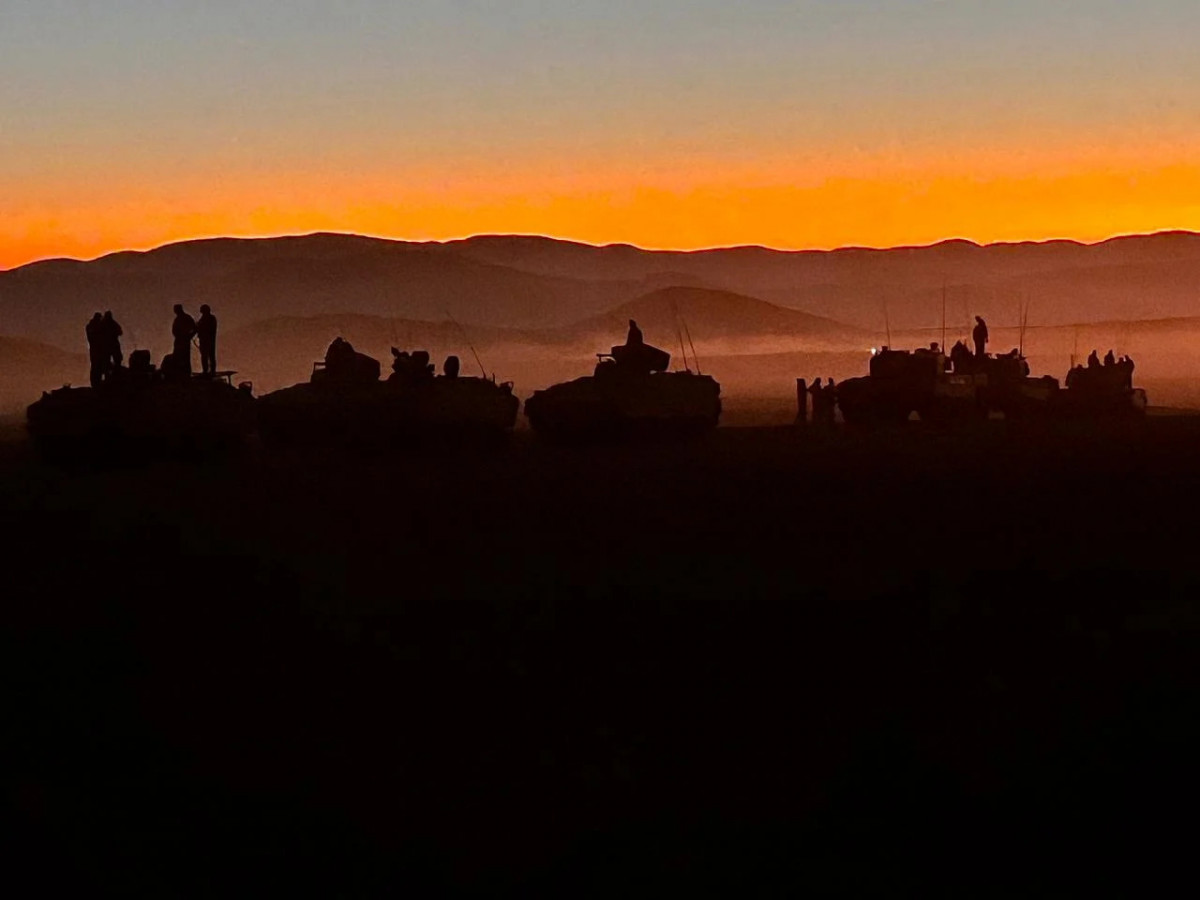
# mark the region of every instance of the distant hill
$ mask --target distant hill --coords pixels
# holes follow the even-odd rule
[[[143,253],[118,253],[90,262],[51,260],[0,273],[0,327],[8,334],[19,334],[65,346],[76,343],[93,311],[112,309],[128,334],[158,356],[170,349],[171,306],[182,302],[194,315],[200,303],[210,303],[225,328],[235,328],[263,319],[331,314],[361,314],[433,320],[452,316],[465,323],[518,327],[542,327],[565,324],[646,292],[661,281],[599,282],[542,275],[473,260],[438,245],[413,244],[343,235],[316,235],[293,238],[191,241]]]
[[[668,349],[677,341],[677,329],[684,324],[693,341],[710,346],[716,344],[735,345],[740,342],[785,339],[806,343],[842,347],[849,343],[861,343],[865,335],[861,330],[829,319],[782,307],[758,299],[727,291],[690,287],[670,287],[649,293],[570,327],[573,333],[596,333],[624,336],[629,318],[636,320],[650,342]]]
[[[958,327],[981,313],[995,326],[1015,323],[1019,305],[1028,299],[1032,324],[1152,319],[1200,315],[1200,234],[1175,232],[1115,239],[1092,245],[1061,241],[980,246],[966,241],[949,241],[926,247],[783,252],[753,246],[690,252],[648,251],[625,245],[597,246],[535,237],[485,236],[460,241],[415,243],[333,234],[250,240],[221,239],[183,242],[147,252],[120,252],[89,262],[51,260],[0,273],[0,331],[67,347],[79,346],[83,324],[94,310],[113,309],[132,341],[151,349],[156,358],[169,349],[170,307],[180,301],[194,311],[201,302],[212,305],[226,330],[276,318],[353,314],[436,322],[451,316],[466,325],[535,330],[566,328],[663,289],[682,287],[734,294],[854,326],[878,336],[886,330],[938,326],[944,305],[949,326]],[[713,333],[699,308],[686,316],[694,331]]]
[[[41,395],[42,391],[57,388],[67,383],[88,384],[89,367],[86,355],[69,353],[53,346],[27,339],[0,336],[0,412],[8,413],[22,410]]]
[[[646,251],[624,245],[598,247],[543,238],[482,236],[446,245],[467,257],[545,275],[571,274],[577,278],[634,280],[666,270],[691,279],[689,283],[742,293],[882,333],[887,317],[894,327],[931,326],[941,321],[943,290],[951,323],[967,320],[974,314],[1016,320],[1016,307],[1027,298],[1032,302],[1032,320],[1050,325],[1111,319],[1139,319],[1200,314],[1200,235],[1188,232],[1164,232],[1158,234],[1122,237],[1090,245],[1069,241],[1002,243],[983,246],[960,239],[927,246],[884,249],[847,248],[830,251],[779,251],[758,247],[738,247],[691,252]]]

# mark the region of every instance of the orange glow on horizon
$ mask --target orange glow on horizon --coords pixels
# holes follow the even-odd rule
[[[436,170],[344,175],[319,172],[256,174],[193,173],[185,179],[120,177],[86,184],[22,185],[0,202],[0,270],[51,257],[91,258],[122,249],[146,249],[180,240],[220,236],[255,237],[332,230],[411,240],[446,240],[487,233],[538,234],[595,244],[626,243],[653,249],[690,249],[751,244],[786,249],[918,245],[959,237],[982,243],[1063,238],[1091,242],[1118,235],[1166,230],[1200,230],[1200,167],[1174,147],[1140,151],[1095,150],[1043,152],[1037,160],[1015,151],[970,154],[970,165],[945,155],[905,161],[863,154],[821,159],[732,163],[697,159],[637,168],[626,160],[618,163],[448,173]]]

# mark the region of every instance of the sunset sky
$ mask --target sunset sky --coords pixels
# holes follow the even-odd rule
[[[1192,0],[741,0],[435,0],[315,2],[96,0],[5,0],[0,5],[0,269],[47,256],[89,256],[198,236],[350,231],[410,239],[441,239],[486,232],[538,233],[593,242],[684,248],[751,243],[787,248],[926,243],[953,236],[986,241],[1068,237],[1091,241],[1119,233],[1200,227],[1200,4]]]

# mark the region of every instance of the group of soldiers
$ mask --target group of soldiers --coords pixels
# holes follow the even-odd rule
[[[1097,349],[1090,352],[1085,366],[1074,366],[1067,375],[1067,386],[1071,387],[1079,385],[1104,383],[1109,386],[1118,385],[1126,390],[1131,389],[1135,364],[1130,356],[1123,355],[1118,359],[1110,348],[1101,362]]]
[[[191,348],[194,339],[199,348],[202,374],[210,377],[217,373],[216,358],[217,320],[207,303],[201,306],[199,321],[188,315],[181,304],[175,304],[174,309],[175,316],[172,326],[173,350],[163,360],[161,370],[166,377],[189,377],[192,371]],[[109,381],[122,370],[123,355],[120,340],[123,330],[113,317],[112,311],[103,314],[96,312],[85,328],[89,347],[90,369],[90,380],[93,387]]]
[[[985,320],[980,316],[975,316],[976,323],[972,331],[971,339],[974,346],[974,350],[963,341],[958,339],[949,351],[947,371],[953,371],[957,373],[969,373],[987,361],[987,345],[989,341],[989,331]],[[942,352],[936,343],[930,346],[934,353]],[[1018,351],[1014,350],[1012,355],[1019,356]]]
[[[114,372],[120,369],[123,359],[120,339],[124,331],[114,318],[111,310],[104,313],[95,312],[85,329],[89,348],[90,370],[90,382],[93,388],[112,378]]]
[[[807,390],[811,398],[811,423],[818,425],[825,425],[832,426],[835,421],[835,415],[837,404],[837,386],[833,378],[827,378],[824,387],[819,376]]]
[[[168,365],[178,374],[191,374],[191,342],[195,339],[200,352],[202,374],[209,376],[216,375],[216,344],[217,320],[207,304],[200,305],[200,320],[195,320],[186,312],[181,304],[176,304],[173,308],[175,316],[172,326],[173,348],[169,364],[164,359],[164,367]]]

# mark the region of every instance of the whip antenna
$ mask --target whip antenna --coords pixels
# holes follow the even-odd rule
[[[688,371],[687,356],[686,350],[684,346],[684,340],[682,331],[680,327],[681,316],[679,310],[677,300],[672,296],[673,320],[680,346],[685,371]]]
[[[471,352],[485,379],[489,377],[487,372],[482,363],[464,328],[447,309],[445,313],[450,321],[457,327]]]
[[[698,375],[703,375],[699,365],[698,358],[686,320],[681,317],[685,333],[686,333],[688,342],[691,348],[693,362],[694,362],[697,368],[696,370]]]
[[[946,316],[947,294],[947,288],[944,280],[942,294],[942,331],[941,348],[944,355],[946,351]]]
[[[1023,299],[1018,298],[1018,312],[1017,325],[1019,345],[1018,352],[1021,353],[1021,349],[1023,345],[1023,329],[1024,303]]]
[[[1020,326],[1020,335],[1019,352],[1022,357],[1024,356],[1023,350],[1025,337],[1027,329],[1028,318],[1030,303],[1029,297],[1027,292],[1025,298],[1024,307],[1021,313]]]

